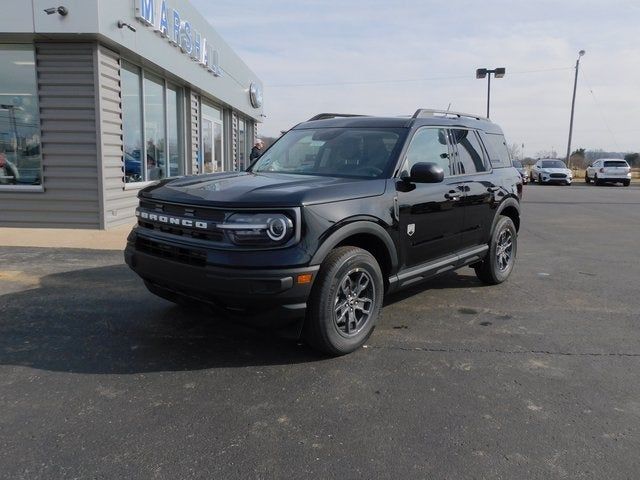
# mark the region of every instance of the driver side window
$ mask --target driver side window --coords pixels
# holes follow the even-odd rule
[[[412,166],[418,163],[434,163],[440,166],[443,170],[446,177],[452,175],[447,135],[446,129],[436,128],[423,128],[416,132],[407,150],[406,159],[401,176],[409,176]]]

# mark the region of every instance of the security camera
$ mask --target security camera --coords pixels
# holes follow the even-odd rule
[[[47,15],[51,15],[57,13],[61,16],[66,16],[69,12],[67,8],[63,6],[58,6],[60,7],[52,7],[44,9],[44,11]]]

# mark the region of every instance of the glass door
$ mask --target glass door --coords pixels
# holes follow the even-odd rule
[[[224,149],[223,140],[223,125],[222,121],[205,116],[202,116],[202,144],[203,160],[202,173],[214,173],[223,171],[223,153]]]

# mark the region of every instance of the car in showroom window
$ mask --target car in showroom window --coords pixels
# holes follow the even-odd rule
[[[42,159],[38,100],[36,79],[34,49],[32,45],[18,45],[6,44],[0,46],[0,111],[0,188],[9,185],[22,187],[27,186],[37,186],[41,184]]]

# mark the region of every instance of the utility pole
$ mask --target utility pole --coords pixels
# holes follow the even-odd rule
[[[581,57],[586,53],[585,50],[580,50],[576,61],[575,70],[575,74],[573,92],[571,110],[570,123],[567,149],[566,160],[567,166],[569,163],[571,152],[572,137],[574,116],[575,108],[575,103],[580,61]]]

